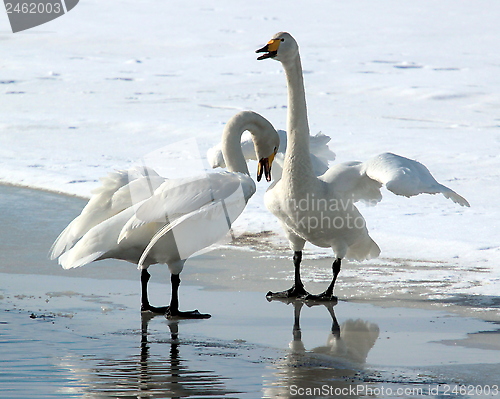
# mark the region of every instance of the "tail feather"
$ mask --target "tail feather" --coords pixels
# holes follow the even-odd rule
[[[379,247],[373,239],[372,239],[367,233],[365,237],[349,247],[346,256],[347,259],[351,259],[359,261],[375,258],[379,256],[381,251]]]
[[[94,261],[104,255],[105,251],[100,251],[89,254],[79,258],[75,257],[74,250],[69,251],[64,253],[60,256],[59,260],[59,264],[65,269],[69,269],[79,267],[85,265]]]
[[[71,248],[76,242],[77,238],[71,235],[71,224],[63,230],[54,242],[51,247],[49,253],[49,260],[53,260],[57,258],[62,254]]]

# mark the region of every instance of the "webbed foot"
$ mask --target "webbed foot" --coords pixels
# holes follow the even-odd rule
[[[290,289],[283,291],[277,292],[273,292],[269,291],[266,295],[266,298],[271,299],[280,299],[297,298],[301,298],[310,295],[304,288],[303,286],[299,286],[293,285]]]
[[[168,319],[207,319],[211,317],[211,315],[209,314],[205,314],[201,313],[197,310],[191,311],[181,311],[172,309],[172,311],[168,306],[164,316]]]
[[[332,302],[336,303],[338,302],[338,298],[334,295],[332,294],[327,291],[324,292],[318,295],[309,294],[301,298],[305,301],[318,302]]]
[[[157,307],[156,307],[149,305],[142,304],[141,307],[141,312],[150,312],[158,314],[164,314],[169,311],[169,306]]]

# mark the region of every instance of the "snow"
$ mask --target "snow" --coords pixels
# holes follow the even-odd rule
[[[467,198],[472,208],[462,208],[440,196],[423,195],[410,199],[397,197],[385,190],[383,202],[372,208],[360,206],[372,236],[382,249],[381,260],[402,259],[447,263],[465,280],[470,276],[462,270],[485,269],[473,284],[449,288],[473,294],[493,295],[498,292],[500,277],[499,199],[500,195],[500,56],[498,52],[500,6],[495,0],[461,1],[434,1],[366,0],[321,2],[313,1],[291,7],[288,1],[219,1],[212,6],[201,0],[161,2],[157,1],[85,0],[67,14],[49,23],[12,35],[6,14],[0,14],[0,93],[2,112],[0,119],[0,181],[88,197],[100,178],[112,170],[127,168],[161,148],[171,155],[160,165],[167,178],[198,173],[209,168],[205,158],[206,150],[219,141],[225,121],[239,110],[251,109],[268,118],[279,130],[286,127],[286,84],[281,65],[273,61],[257,61],[254,52],[279,31],[288,30],[299,42],[304,70],[311,133],[322,132],[332,137],[330,147],[337,155],[336,162],[362,160],[387,150],[416,160],[427,166],[437,180]],[[265,209],[262,198],[268,184],[262,183],[235,227],[238,232],[272,230],[281,235],[278,223]],[[424,282],[426,270],[417,271]],[[325,253],[308,247],[315,254]]]

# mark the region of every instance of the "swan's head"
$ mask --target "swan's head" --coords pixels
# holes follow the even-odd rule
[[[255,150],[258,160],[257,181],[261,180],[263,173],[267,181],[270,182],[272,178],[271,173],[271,167],[280,144],[279,137],[275,129],[271,127],[271,129],[266,133],[259,137],[255,141]]]
[[[294,38],[287,32],[279,32],[273,36],[273,37],[265,46],[260,49],[256,50],[256,53],[265,53],[256,59],[261,60],[271,58],[282,62],[297,56],[299,50],[298,45]]]
[[[253,142],[253,149],[256,156],[251,159],[258,159],[258,164],[257,179],[259,182],[264,173],[267,181],[271,181],[271,166],[280,144],[280,139],[278,133],[270,122],[259,114],[252,111],[241,111],[234,115],[227,123],[224,129],[222,143],[222,152],[227,166],[230,171],[249,174],[241,144],[241,136],[243,132],[249,131]]]

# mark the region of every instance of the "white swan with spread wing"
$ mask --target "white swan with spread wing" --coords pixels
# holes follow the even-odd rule
[[[188,178],[164,179],[149,169],[133,170],[131,182],[127,180],[130,174],[126,171],[113,173],[103,180],[103,186],[99,188],[82,212],[61,234],[54,244],[50,255],[52,259],[59,257],[59,263],[66,269],[82,266],[91,262],[108,258],[122,259],[137,264],[141,270],[141,284],[142,288],[141,305],[142,310],[163,313],[170,317],[193,318],[206,318],[211,316],[197,311],[179,312],[178,291],[180,283],[180,274],[188,257],[222,239],[230,229],[232,223],[240,214],[256,189],[241,150],[240,142],[242,133],[247,130],[251,132],[259,161],[257,179],[260,180],[263,174],[270,181],[271,164],[279,146],[279,137],[271,124],[260,115],[249,111],[243,111],[232,117],[225,127],[222,138],[222,148],[229,172],[212,173]],[[150,265],[156,263],[167,264],[171,273],[172,291],[170,305],[166,307],[153,307],[148,303],[147,286],[150,276],[147,270]]]
[[[341,267],[341,261],[344,257],[359,260],[372,258],[379,255],[380,249],[369,235],[363,217],[354,204],[358,200],[380,201],[381,197],[380,189],[383,184],[391,191],[398,195],[411,196],[423,193],[435,194],[440,192],[446,197],[463,206],[470,206],[466,200],[449,188],[437,182],[425,166],[418,162],[390,153],[381,154],[363,163],[355,162],[340,164],[330,168],[323,176],[315,177],[309,155],[309,128],[301,62],[297,42],[289,33],[279,32],[265,46],[256,52],[264,54],[258,60],[270,58],[281,62],[285,71],[288,89],[288,115],[287,126],[288,140],[281,180],[267,191],[265,197],[266,206],[281,222],[294,254],[295,280],[291,289],[281,292],[269,292],[268,297],[302,297],[313,300],[334,300],[333,289]],[[320,247],[331,247],[336,256],[332,266],[333,278],[327,289],[321,295],[310,295],[305,289],[300,277],[300,267],[302,256],[302,251],[306,241]]]

